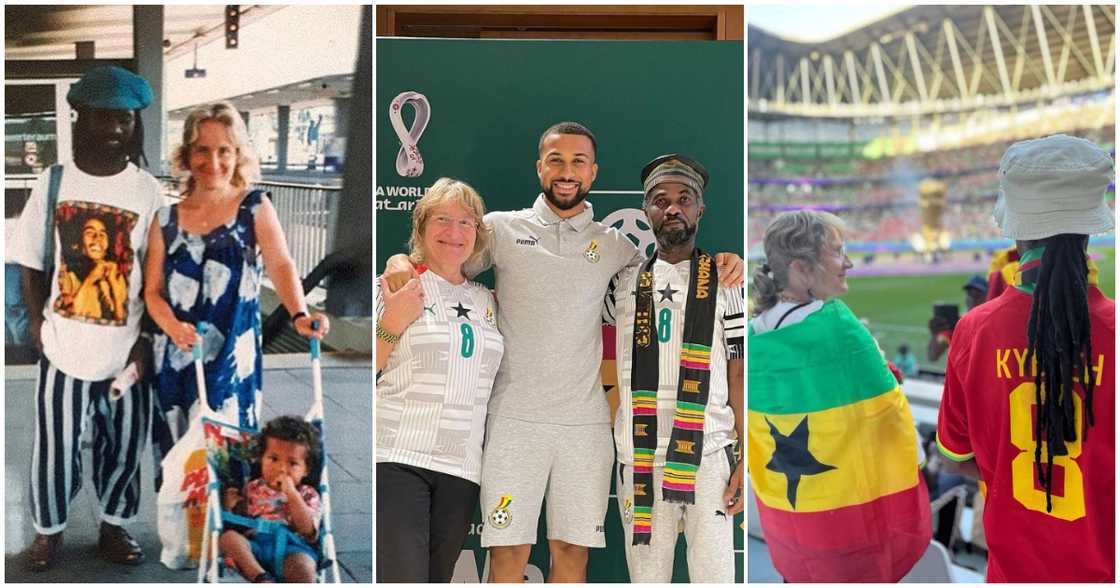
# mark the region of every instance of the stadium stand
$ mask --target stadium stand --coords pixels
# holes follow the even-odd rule
[[[750,202],[749,245],[757,245],[772,214],[788,208],[810,206],[835,211],[853,227],[852,240],[876,242],[904,240],[916,230],[916,183],[929,176],[947,183],[948,199],[944,223],[952,228],[954,241],[995,238],[995,227],[984,218],[996,198],[998,161],[1006,147],[1014,141],[1061,132],[1087,138],[1114,150],[1115,100],[1113,55],[1115,6],[913,6],[820,43],[805,43],[783,38],[748,23],[748,187]]]
[[[859,145],[851,145],[852,155],[844,159],[821,159],[819,155],[835,145],[801,142],[769,143],[760,151],[751,144],[748,151],[748,176],[750,207],[749,243],[753,246],[760,241],[765,228],[775,213],[795,208],[811,207],[833,211],[849,224],[852,242],[903,241],[918,230],[917,184],[923,178],[936,178],[946,183],[948,194],[944,225],[952,228],[953,239],[966,241],[998,238],[998,232],[989,217],[998,193],[998,164],[1003,153],[1014,141],[1037,136],[1031,126],[1009,129],[1004,139],[989,143],[957,148],[902,154],[871,159],[858,153]],[[1115,124],[1093,128],[1076,128],[1077,121],[1063,116],[1065,108],[1041,108],[1044,119],[1070,120],[1070,125],[1053,130],[1089,139],[1114,151]],[[1111,96],[1101,101],[1112,105]],[[816,155],[812,160],[804,157],[809,153]]]

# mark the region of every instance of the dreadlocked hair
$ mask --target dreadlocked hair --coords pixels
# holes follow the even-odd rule
[[[1028,325],[1028,366],[1035,362],[1035,398],[1038,410],[1035,432],[1035,460],[1039,479],[1046,492],[1047,513],[1052,509],[1053,457],[1068,455],[1067,442],[1077,441],[1079,433],[1076,426],[1074,393],[1075,384],[1080,382],[1084,396],[1084,411],[1088,426],[1094,425],[1093,406],[1094,379],[1090,373],[1091,358],[1090,323],[1088,300],[1087,235],[1061,234],[1040,241],[1045,248],[1033,293]],[[1046,440],[1046,461],[1042,461],[1042,443]],[[1084,439],[1088,437],[1088,427],[1084,427]]]
[[[127,147],[127,156],[130,162],[140,168],[143,161],[143,166],[147,167],[148,161],[143,151],[144,137],[144,130],[140,111],[134,111],[134,129],[131,140]]]

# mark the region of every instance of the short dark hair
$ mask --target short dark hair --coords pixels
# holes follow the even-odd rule
[[[579,135],[587,137],[591,142],[593,151],[592,156],[596,155],[597,151],[597,145],[595,137],[589,129],[580,123],[567,121],[554,124],[544,131],[540,137],[538,144],[538,154],[543,148],[543,143],[548,136],[553,134],[570,135]]]
[[[269,421],[260,432],[259,441],[259,449],[262,458],[267,445],[267,439],[271,438],[277,440],[301,444],[307,447],[308,479],[318,479],[320,444],[319,433],[311,424],[304,420],[293,416],[280,416]]]

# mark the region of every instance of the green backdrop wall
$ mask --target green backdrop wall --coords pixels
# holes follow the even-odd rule
[[[539,134],[553,123],[568,119],[581,122],[597,135],[599,172],[590,196],[598,220],[609,220],[652,254],[652,239],[639,208],[642,194],[638,174],[646,162],[670,151],[688,153],[707,166],[712,179],[705,193],[707,212],[700,226],[699,245],[706,250],[743,253],[744,186],[743,87],[743,42],[539,41],[378,39],[376,49],[376,149],[375,235],[378,272],[390,255],[406,250],[411,210],[425,188],[442,176],[454,177],[475,186],[491,211],[528,208],[540,190],[535,171]],[[417,144],[425,170],[418,177],[401,177],[394,164],[402,142],[390,123],[389,108],[394,97],[407,90],[425,95],[431,107],[431,118]],[[592,582],[628,582],[617,503],[612,498],[607,518],[607,549],[591,549],[588,578]],[[477,547],[481,516],[477,513],[456,573],[457,582],[486,577],[485,551]],[[548,577],[548,556],[542,519],[540,539],[530,558],[530,580]],[[682,536],[677,551],[674,581],[688,581]],[[735,520],[738,580],[742,581],[742,515]],[[404,126],[413,127],[415,112],[404,107]],[[493,284],[488,272],[480,280]]]

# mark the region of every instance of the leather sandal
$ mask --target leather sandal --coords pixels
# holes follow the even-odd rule
[[[269,572],[265,571],[252,578],[251,583],[275,583],[276,579]]]
[[[144,561],[145,557],[141,547],[126,530],[121,527],[102,521],[100,528],[100,534],[98,546],[99,552],[104,558],[114,563],[126,565],[138,565]]]
[[[43,572],[48,570],[53,564],[55,557],[60,549],[62,544],[62,532],[49,535],[38,534],[29,548],[27,554],[27,561],[31,570],[35,572]]]

